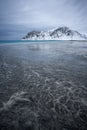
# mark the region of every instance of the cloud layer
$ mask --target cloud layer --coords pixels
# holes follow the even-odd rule
[[[0,33],[6,31],[8,32],[10,29],[10,31],[14,31],[14,27],[16,31],[18,30],[22,32],[22,34],[30,29],[30,30],[35,28],[38,29],[43,29],[56,27],[62,25],[64,25],[77,30],[84,33],[87,33],[87,23],[86,25],[87,17],[86,13],[87,9],[87,0],[31,0],[14,0],[16,1],[8,0],[0,0]]]

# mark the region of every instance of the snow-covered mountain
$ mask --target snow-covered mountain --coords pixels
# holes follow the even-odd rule
[[[87,36],[79,33],[80,32],[78,32],[74,30],[72,30],[67,27],[58,27],[60,28],[50,30],[48,31],[33,31],[29,32],[26,36],[21,39],[25,40],[87,40]]]

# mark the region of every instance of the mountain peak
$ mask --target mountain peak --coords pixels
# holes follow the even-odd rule
[[[72,30],[68,27],[66,26],[61,26],[63,27],[59,27],[55,29],[47,31],[32,31],[27,34],[23,39],[28,40],[87,40],[87,36],[83,35],[76,31]]]

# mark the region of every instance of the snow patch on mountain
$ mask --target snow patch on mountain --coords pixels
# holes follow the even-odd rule
[[[74,30],[72,30],[67,27],[59,27],[59,28],[46,31],[33,31],[29,32],[26,36],[21,39],[25,40],[87,40],[87,36],[80,33]]]

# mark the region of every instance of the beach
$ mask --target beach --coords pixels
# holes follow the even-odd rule
[[[58,130],[87,130],[87,41],[59,41],[29,42],[25,42],[11,43],[0,44],[0,126],[1,130]]]

